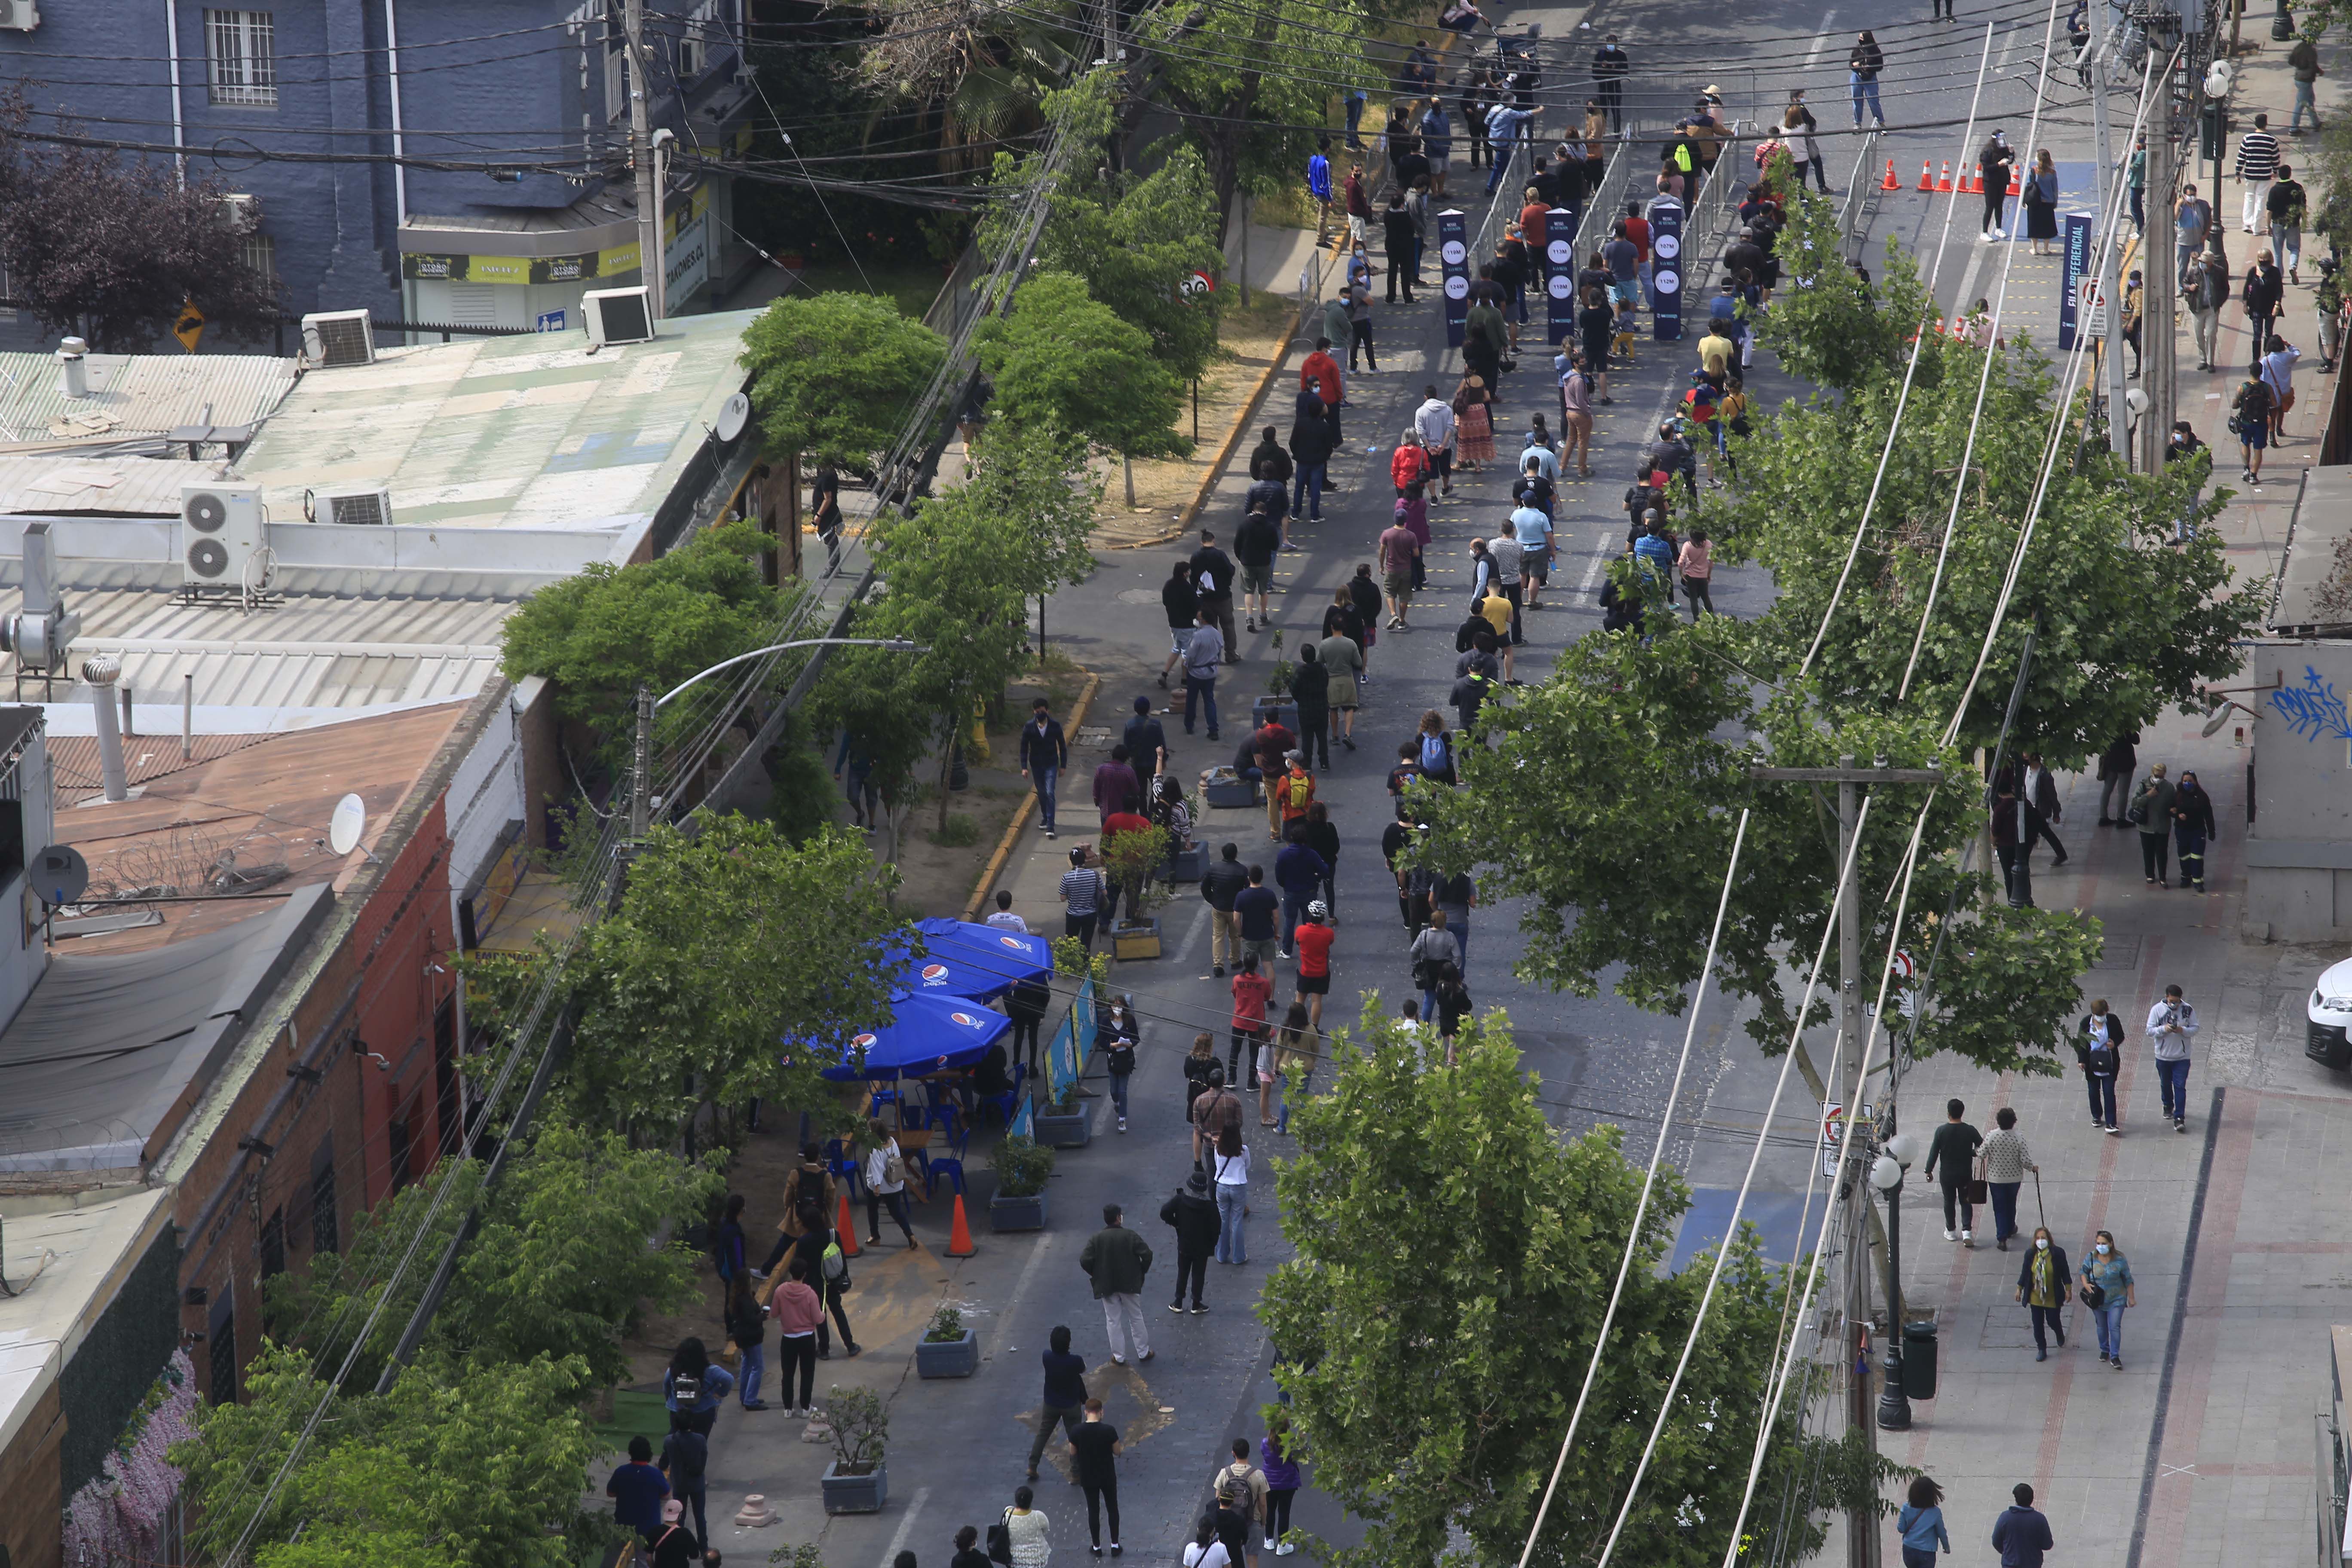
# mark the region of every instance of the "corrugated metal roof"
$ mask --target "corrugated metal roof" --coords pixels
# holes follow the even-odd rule
[[[304,489],[347,486],[389,488],[395,521],[408,525],[537,528],[629,523],[652,515],[703,441],[726,398],[744,386],[740,334],[757,312],[737,311],[667,320],[656,341],[590,352],[583,331],[381,351],[375,364],[308,372],[237,463],[237,472],[266,486],[266,500],[278,515],[299,515]]]
[[[189,676],[204,730],[292,728],[323,718],[473,697],[498,674],[503,623],[520,600],[289,595],[276,607],[247,613],[223,605],[183,603],[172,591],[129,588],[72,592],[68,602],[83,618],[75,659],[99,651],[118,654],[142,730],[176,735]],[[86,722],[87,693],[60,686],[53,711],[72,732]],[[264,722],[249,710],[284,710]]]
[[[227,466],[220,461],[192,462],[123,456],[86,457],[66,454],[37,457],[0,456],[0,513],[45,515],[75,514],[177,517],[183,485],[220,478]]]
[[[218,354],[127,355],[91,353],[86,357],[91,395],[76,400],[63,395],[54,353],[0,353],[0,447],[16,444],[51,445],[60,440],[107,442],[156,436],[185,425],[253,425],[268,415],[296,383],[296,361],[270,356]]]

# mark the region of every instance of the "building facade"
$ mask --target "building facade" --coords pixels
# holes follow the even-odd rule
[[[244,231],[248,259],[278,279],[288,313],[367,309],[379,319],[546,330],[578,326],[581,293],[643,280],[627,139],[632,74],[617,3],[562,10],[506,0],[337,0],[291,10],[224,8],[194,0],[102,0],[92,5],[16,5],[0,16],[33,26],[0,26],[0,79],[26,91],[38,133],[64,129],[66,120],[247,199],[224,204],[224,219]],[[645,38],[652,123],[676,136],[665,193],[665,262],[673,314],[692,310],[751,256],[731,236],[729,177],[706,164],[741,155],[756,99],[740,63],[742,0],[646,0]],[[33,347],[40,334],[27,314],[0,323],[0,347]],[[278,154],[324,152],[350,161],[281,162]]]

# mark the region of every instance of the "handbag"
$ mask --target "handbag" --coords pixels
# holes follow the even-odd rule
[[[988,1526],[986,1540],[986,1554],[990,1560],[1009,1568],[1013,1562],[1008,1525],[1009,1509],[1005,1518]]]
[[[2147,825],[2148,811],[2148,795],[2141,795],[2126,806],[2126,816],[2127,822],[2143,826]]]
[[[1959,1184],[1960,1201],[1972,1206],[1989,1204],[1989,1185],[1985,1176],[1985,1164],[1980,1157],[1976,1163],[1969,1179]]]
[[[2105,1289],[2086,1276],[2083,1279],[2078,1293],[2083,1305],[2089,1310],[2096,1311],[2104,1308],[2106,1299]]]

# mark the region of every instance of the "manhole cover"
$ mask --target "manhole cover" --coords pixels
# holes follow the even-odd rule
[[[1140,605],[1159,605],[1162,603],[1160,593],[1156,590],[1147,589],[1129,589],[1121,592],[1116,595],[1117,601],[1122,604]]]
[[[1093,747],[1106,747],[1111,745],[1113,731],[1108,727],[1082,726],[1076,732],[1073,743],[1079,746]]]
[[[2138,964],[2142,937],[2136,935],[2109,935],[2104,938],[2100,955],[2093,967],[2099,969],[2136,969]]]

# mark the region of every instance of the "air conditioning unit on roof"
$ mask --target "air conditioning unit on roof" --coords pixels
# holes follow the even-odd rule
[[[30,31],[38,27],[40,16],[34,0],[0,0],[0,29],[9,30]]]
[[[595,346],[653,341],[655,333],[647,288],[640,286],[624,289],[588,291],[583,295],[583,306],[590,343]]]
[[[392,505],[387,489],[363,486],[314,490],[307,496],[306,510],[313,521],[350,525],[389,525],[393,521]]]
[[[253,559],[268,551],[268,531],[261,502],[262,488],[255,483],[218,480],[183,486],[178,544],[183,560],[184,586],[227,589],[257,589],[267,584],[247,578],[256,574],[267,576],[268,561],[255,566]]]
[[[332,368],[372,363],[376,356],[370,314],[366,310],[310,314],[301,317],[304,355],[317,367]]]

